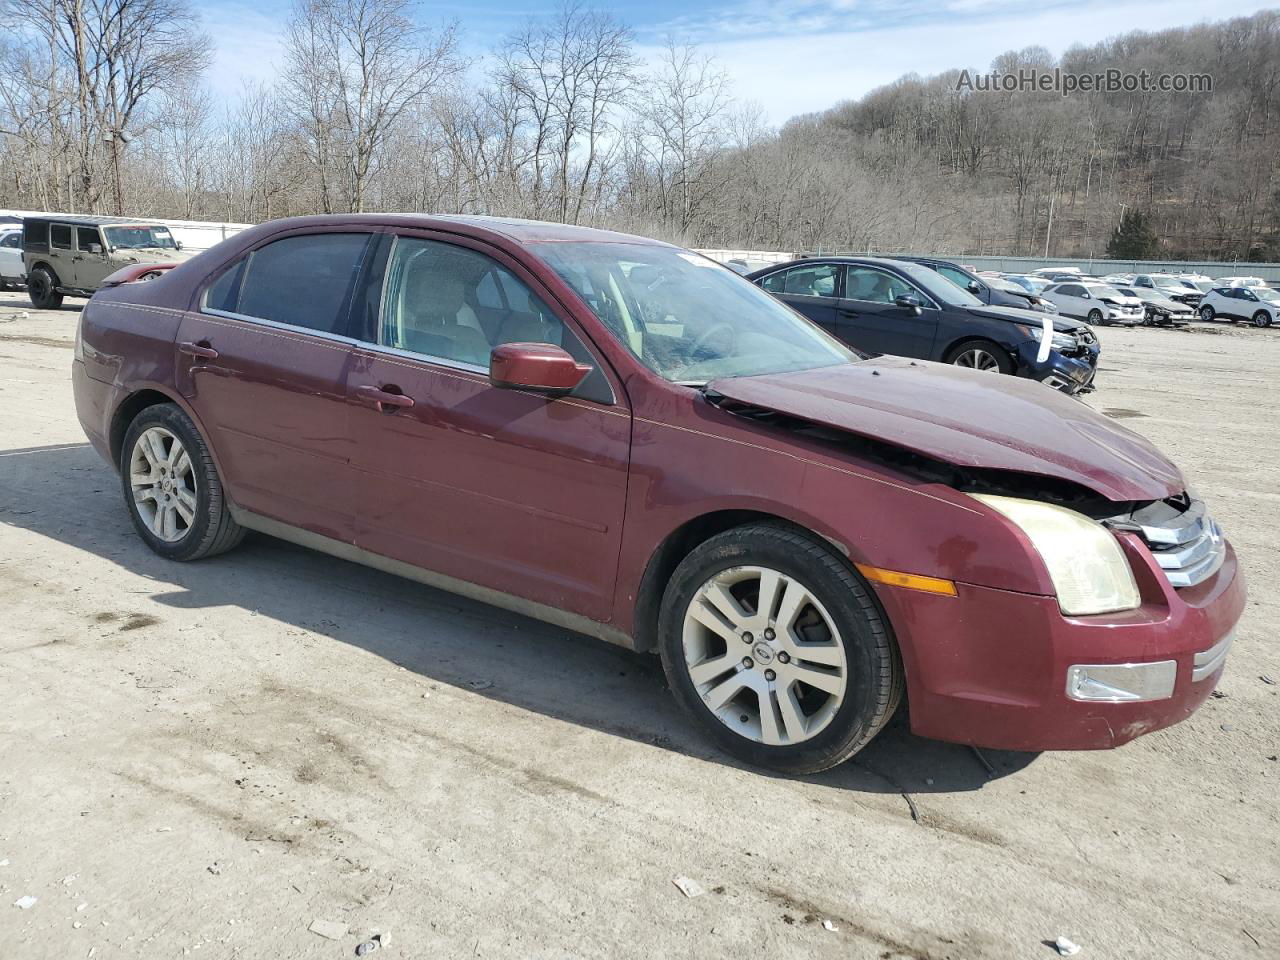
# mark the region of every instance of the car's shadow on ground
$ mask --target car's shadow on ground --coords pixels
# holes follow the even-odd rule
[[[361,648],[430,679],[574,723],[718,763],[739,766],[713,746],[679,710],[667,690],[659,660],[412,582],[263,536],[251,535],[239,549],[221,557],[189,565],[166,561],[148,550],[133,530],[122,501],[118,478],[87,443],[0,450],[0,524],[25,529],[97,555],[155,583],[151,599],[163,606],[193,610],[233,606]],[[1033,761],[1037,754],[983,751],[913,736],[901,711],[895,721],[852,762],[807,779],[831,787],[870,793],[923,793],[979,790],[992,779],[1015,773]]]

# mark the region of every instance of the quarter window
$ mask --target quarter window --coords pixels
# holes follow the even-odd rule
[[[72,243],[72,229],[69,225],[61,224],[52,224],[50,227],[50,246],[59,249],[71,249]]]
[[[846,274],[846,298],[867,302],[892,304],[899,296],[913,296],[921,299],[922,303],[926,301],[917,290],[905,281],[893,275],[874,268],[850,265]]]
[[[835,297],[837,287],[838,265],[830,264],[816,264],[816,265],[797,267],[770,275],[761,282],[762,287],[772,293],[781,294],[820,297]]]
[[[492,347],[509,342],[541,342],[559,345],[581,359],[587,354],[545,303],[516,277],[482,253],[431,240],[398,236],[387,267],[386,291],[381,314],[379,341],[382,345],[440,359],[487,367]]]
[[[222,274],[207,291],[205,307],[337,335],[348,335],[347,322],[350,300],[359,267],[372,235],[361,233],[326,233],[288,237],[263,246]]]

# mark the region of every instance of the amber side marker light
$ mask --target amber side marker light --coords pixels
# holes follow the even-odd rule
[[[949,580],[889,570],[862,564],[855,564],[856,569],[868,580],[894,586],[953,597],[957,595],[955,584]]]

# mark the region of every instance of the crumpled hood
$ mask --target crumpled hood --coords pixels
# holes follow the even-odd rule
[[[1027,309],[989,305],[964,307],[971,314],[982,317],[1010,321],[1040,329],[1046,312]],[[1066,333],[1075,332],[1084,326],[1083,322],[1064,317],[1059,314],[1048,314],[1053,323],[1054,331]]]
[[[1186,485],[1178,469],[1143,437],[1097,413],[1083,403],[1039,383],[1010,376],[976,372],[936,363],[885,356],[876,359],[789,373],[721,379],[707,385],[707,393],[890,443],[957,466],[1015,471],[1072,481],[1115,501],[1156,500],[1182,493]]]

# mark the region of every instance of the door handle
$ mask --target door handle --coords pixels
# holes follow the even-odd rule
[[[407,396],[394,385],[387,385],[380,387],[369,385],[357,386],[354,392],[362,400],[375,407],[381,413],[395,413],[398,409],[413,407],[415,402],[412,397]]]
[[[841,317],[852,318],[859,316],[859,312],[855,310],[846,308],[839,308],[838,312]]]
[[[214,360],[219,357],[219,353],[205,342],[198,343],[192,342],[183,342],[178,345],[179,352],[200,360]]]

